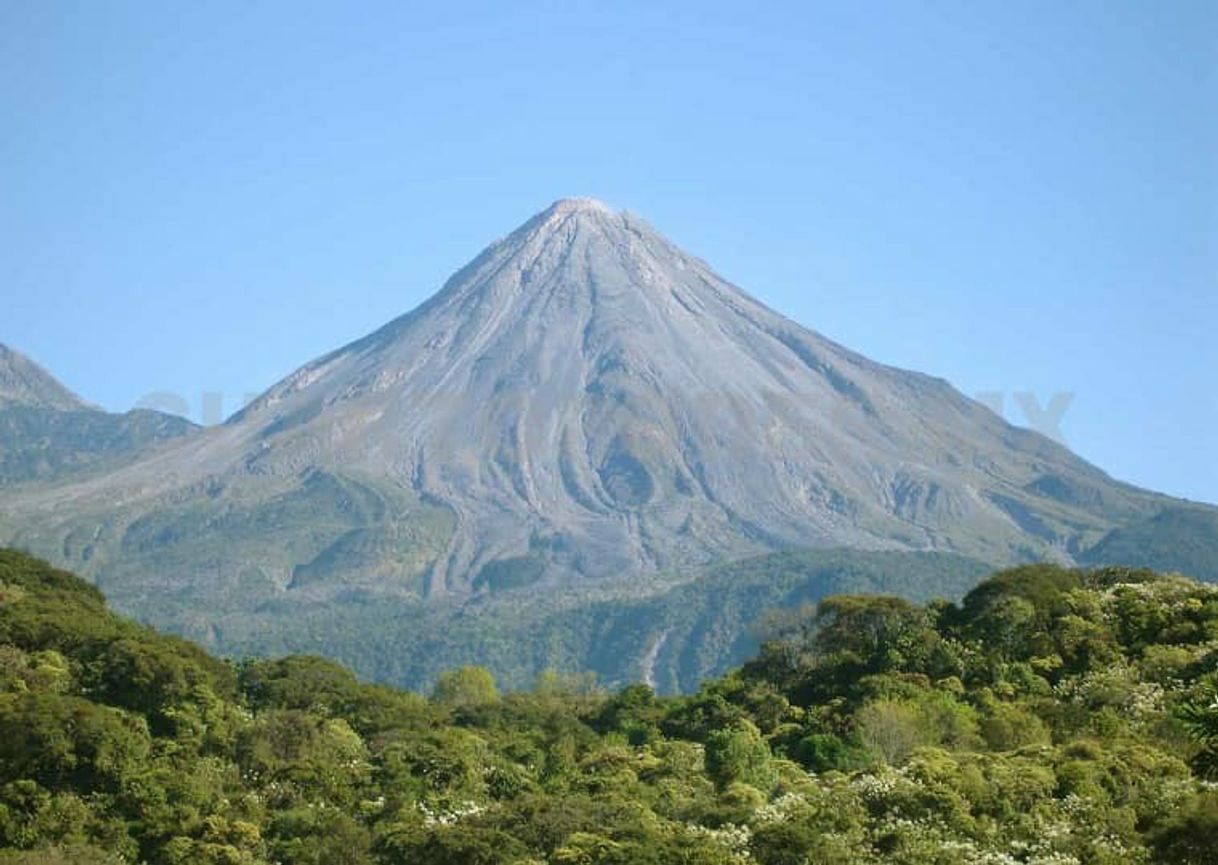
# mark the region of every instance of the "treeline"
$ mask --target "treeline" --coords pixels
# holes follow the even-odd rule
[[[773,616],[759,653],[742,667],[685,697],[659,698],[642,685],[607,694],[589,677],[546,673],[526,692],[502,694],[487,671],[468,667],[443,674],[429,697],[360,682],[338,665],[311,656],[231,664],[114,615],[90,585],[23,554],[0,552],[0,862],[180,865],[397,865],[526,865],[892,863],[1040,864],[1213,863],[1218,818],[1218,589],[1183,578],[1115,568],[1085,572],[1038,565],[996,574],[957,603],[915,604],[885,596],[838,596]]]

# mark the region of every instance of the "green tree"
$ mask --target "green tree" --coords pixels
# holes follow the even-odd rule
[[[453,709],[464,709],[479,708],[499,702],[500,697],[493,675],[486,668],[475,666],[467,666],[441,674],[433,690],[432,698],[435,702]]]
[[[881,757],[890,765],[897,766],[903,765],[915,748],[928,743],[917,708],[907,703],[895,700],[883,699],[869,703],[861,708],[855,716],[858,738],[863,744]]]
[[[1148,844],[1155,857],[1155,862],[1165,865],[1212,865],[1215,861],[1215,841],[1218,837],[1218,794],[1208,793],[1190,799],[1151,831]]]
[[[1010,703],[994,702],[979,722],[980,732],[986,743],[991,749],[1002,751],[1013,750],[1027,746],[1048,744],[1051,739],[1051,732],[1047,725],[1035,714],[1025,707]]]
[[[47,693],[24,693],[0,698],[0,780],[32,779],[50,789],[75,788],[85,792],[115,790],[124,778],[136,772],[149,753],[151,742],[147,726],[143,719],[119,710],[95,704],[83,698]]]
[[[756,726],[747,720],[742,720],[731,728],[712,733],[706,744],[706,766],[708,774],[720,789],[738,781],[747,784],[767,793],[775,782],[775,775],[771,763],[771,750]]]
[[[931,651],[940,638],[933,629],[927,609],[900,598],[887,596],[835,596],[824,599],[818,607],[815,646],[819,654],[846,658],[856,662],[871,673],[894,668],[913,670],[922,670]]]
[[[1193,764],[1198,772],[1207,778],[1218,778],[1218,691],[1210,697],[1190,701],[1181,705],[1177,713],[1190,734],[1199,745],[1199,749],[1193,760]]]

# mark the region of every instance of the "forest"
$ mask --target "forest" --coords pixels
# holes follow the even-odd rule
[[[759,651],[742,665],[685,695],[660,697],[643,684],[608,691],[590,674],[545,672],[527,689],[502,692],[488,670],[474,666],[443,672],[426,695],[363,682],[334,662],[315,657],[226,660],[112,613],[94,586],[18,551],[0,552],[0,863],[198,865],[668,865],[912,863],[939,865],[1214,863],[1218,827],[1218,588],[1180,576],[1126,568],[1073,569],[1033,564],[990,575],[957,602],[916,603],[885,595],[840,595],[767,615]]]

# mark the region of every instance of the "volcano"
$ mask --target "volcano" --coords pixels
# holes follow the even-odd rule
[[[1043,435],[1010,425],[939,378],[878,364],[771,310],[637,218],[590,199],[560,200],[481,253],[418,309],[292,373],[226,422],[98,477],[11,489],[0,536],[91,575],[121,606],[174,622],[210,623],[219,612],[304,598],[340,603],[354,592],[432,600],[534,590],[577,592],[588,586],[644,587],[652,576],[794,547],[946,552],[994,564],[1046,559],[1073,563],[1116,529],[1146,522],[1179,502],[1120,483]]]

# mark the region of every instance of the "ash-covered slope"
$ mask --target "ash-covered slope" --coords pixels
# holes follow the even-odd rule
[[[768,310],[634,217],[589,200],[560,201],[473,261],[425,306],[352,345],[307,366],[274,388],[232,422],[259,441],[250,469],[281,474],[320,461],[392,475],[455,512],[455,538],[432,572],[432,591],[465,586],[492,561],[541,552],[547,565],[593,575],[621,575],[793,544],[957,550],[999,562],[1038,554],[1065,558],[1147,504],[1146,496],[1113,484],[1105,475],[1039,435],[1014,429],[940,380],[875,364]]]
[[[1040,435],[1014,428],[941,380],[872,362],[769,310],[634,217],[583,199],[560,201],[484,251],[423,306],[366,337],[301,368],[224,425],[99,479],[25,491],[0,523],[0,540],[13,540],[94,575],[121,605],[172,604],[173,616],[203,623],[215,609],[364,590],[456,597],[541,583],[571,586],[587,576],[630,586],[652,574],[775,549],[815,546],[954,551],[997,564],[1040,557],[1070,560],[1117,526],[1150,518],[1168,500],[1121,484]]]

